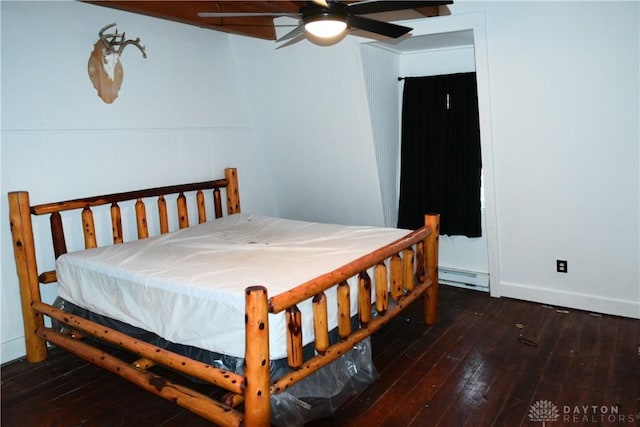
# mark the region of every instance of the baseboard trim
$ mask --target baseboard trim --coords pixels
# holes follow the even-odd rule
[[[511,283],[502,282],[500,285],[500,296],[507,297],[541,303],[562,307],[572,308],[591,312],[607,314],[640,319],[640,302],[636,302],[593,295],[558,290]]]
[[[24,337],[19,337],[7,341],[3,341],[0,345],[0,363],[3,364],[20,358],[26,356],[26,349]]]

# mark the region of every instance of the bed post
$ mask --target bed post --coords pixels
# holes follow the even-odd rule
[[[439,214],[429,214],[425,216],[425,226],[431,228],[432,232],[425,240],[425,247],[426,267],[427,277],[431,282],[431,286],[427,289],[424,301],[425,322],[430,325],[437,321],[438,313],[437,309],[438,301],[438,292],[439,288],[438,271],[439,218]]]
[[[32,302],[41,300],[35,252],[35,246],[32,227],[29,196],[28,192],[22,191],[8,193],[10,217],[10,222],[14,253],[19,284],[24,327],[27,361],[32,362],[38,362],[47,358],[47,348],[45,340],[36,335],[36,330],[44,325],[43,316],[32,308]]]
[[[227,198],[227,210],[229,215],[241,212],[239,195],[238,186],[237,168],[225,168],[225,176],[228,182],[226,190]]]
[[[245,387],[244,393],[245,399],[245,425],[249,427],[270,427],[270,374],[268,308],[268,299],[266,287],[261,286],[247,287],[245,293]]]

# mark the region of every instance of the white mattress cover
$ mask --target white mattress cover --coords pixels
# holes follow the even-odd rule
[[[58,295],[81,307],[153,332],[170,341],[237,357],[244,357],[244,291],[247,286],[264,285],[271,297],[340,266],[408,234],[408,230],[359,226],[346,226],[298,221],[245,214],[236,214],[161,236],[66,254],[57,259]],[[286,329],[284,313],[269,316],[271,359],[286,358]],[[299,305],[303,320],[303,343],[307,344],[314,340],[311,301]],[[327,293],[330,329],[337,326],[335,290]],[[352,278],[352,316],[357,312],[355,282]]]

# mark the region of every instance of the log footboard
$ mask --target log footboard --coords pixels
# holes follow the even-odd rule
[[[373,334],[420,297],[424,299],[424,321],[432,325],[437,319],[438,289],[438,215],[425,215],[425,226],[386,246],[278,295],[269,295],[263,286],[247,287],[245,294],[245,366],[243,375],[221,369],[166,350],[50,305],[41,300],[40,285],[56,282],[56,271],[38,272],[32,216],[48,215],[55,258],[67,252],[61,212],[75,209],[81,212],[84,246],[89,249],[98,245],[92,209],[103,204],[109,207],[113,245],[124,241],[120,204],[126,201],[135,201],[137,239],[143,239],[150,235],[147,213],[148,198],[156,199],[159,233],[168,233],[170,226],[166,195],[176,194],[177,223],[180,228],[189,227],[186,192],[194,192],[198,222],[207,221],[205,191],[212,191],[213,217],[223,216],[221,190],[226,191],[227,214],[241,212],[236,169],[228,168],[223,179],[31,206],[28,192],[9,192],[10,221],[24,323],[27,360],[34,363],[45,360],[48,342],[118,375],[146,390],[173,402],[219,425],[269,426],[271,418],[270,405],[272,395],[282,392],[343,355],[360,342]],[[269,341],[269,315],[284,313],[286,320],[288,373],[277,379],[270,378]],[[156,365],[169,368],[228,391],[226,397],[219,401],[157,375],[151,369]],[[305,360],[303,356],[302,313],[297,307],[306,300],[312,300],[315,356]],[[329,340],[328,301],[327,294],[330,290],[336,294],[338,340]],[[93,345],[87,337],[125,350],[138,358],[132,363],[126,362]],[[63,331],[45,327],[45,315],[66,326]],[[353,326],[350,310],[352,297],[358,308],[358,326]],[[357,293],[353,296],[346,280],[357,277]]]

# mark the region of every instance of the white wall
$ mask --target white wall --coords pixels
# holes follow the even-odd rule
[[[456,2],[453,13],[480,11],[486,12],[490,77],[495,193],[500,254],[501,295],[640,318],[639,179],[639,17],[640,4],[636,2]],[[568,274],[555,273],[555,262],[557,258],[568,260]]]
[[[383,206],[384,220],[384,225],[390,227],[397,226],[398,211],[399,177],[398,169],[400,156],[400,145],[399,141],[401,118],[401,99],[398,95],[399,84],[397,79],[400,74],[400,56],[396,53],[388,50],[375,47],[376,43],[363,43],[361,47],[362,64],[367,94],[368,106],[371,118],[371,123]]]
[[[252,100],[256,123],[267,149],[265,159],[271,171],[275,199],[282,216],[299,219],[350,224],[384,225],[382,204],[366,96],[359,55],[359,39],[349,36],[332,48],[320,47],[305,40],[277,50],[272,43],[266,50],[263,42],[243,37],[233,39],[242,78],[253,96]]]
[[[211,177],[225,166],[238,166],[244,210],[304,219],[382,225],[384,220],[376,161],[358,45],[368,40],[350,36],[330,49],[303,42],[278,50],[269,42],[218,33],[76,2],[4,2],[0,2],[2,17],[2,193],[16,189],[29,189],[35,202]],[[486,14],[499,257],[501,295],[640,318],[639,179],[638,83],[639,69],[638,3],[546,2],[455,2],[453,14],[481,11]],[[141,38],[150,57],[145,60],[133,49],[123,55],[125,78],[118,101],[108,107],[97,97],[86,74],[86,63],[100,27],[115,21],[129,36]],[[2,362],[21,355],[22,330],[6,210],[6,198],[2,196],[2,260],[1,317]],[[569,274],[555,273],[555,258],[569,260]]]
[[[2,235],[1,334],[1,362],[24,355],[22,323],[8,220],[6,192],[13,190],[28,190],[33,204],[85,196],[222,177],[225,166],[238,166],[242,207],[245,211],[274,215],[278,213],[271,194],[267,172],[246,93],[235,77],[237,68],[227,35],[77,2],[3,2],[1,6],[2,22],[2,129],[1,153],[2,165],[1,231]],[[99,28],[115,21],[128,37],[140,37],[149,57],[144,60],[137,49],[130,47],[123,53],[124,80],[119,96],[113,104],[107,105],[98,97],[88,77],[87,64]],[[43,268],[53,268],[50,247],[42,245],[38,249]],[[55,295],[55,285],[49,285],[43,294],[49,302]],[[35,224],[39,233],[45,233],[45,227]]]
[[[443,48],[428,50],[408,52],[402,55],[400,62],[400,68],[402,76],[406,77],[417,76],[428,76],[446,74],[475,72],[475,54],[473,46],[457,46],[459,47]]]

